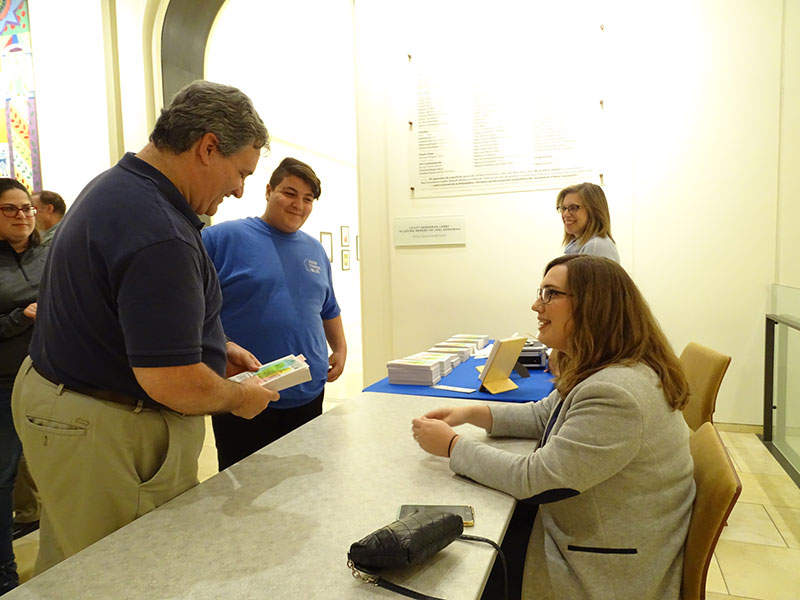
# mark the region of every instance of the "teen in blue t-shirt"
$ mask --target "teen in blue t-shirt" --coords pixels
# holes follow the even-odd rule
[[[332,284],[330,262],[321,244],[314,238],[299,230],[310,214],[321,190],[319,179],[309,166],[293,158],[285,158],[273,174],[267,187],[267,207],[263,216],[222,223],[202,231],[203,240],[217,270],[223,297],[221,317],[226,337],[253,352],[262,364],[289,354],[303,354],[311,370],[312,380],[281,391],[281,398],[255,419],[247,420],[228,414],[212,416],[220,471],[321,414],[325,382],[337,379],[342,372],[346,358],[346,343],[340,315]],[[328,343],[333,351],[328,356]]]

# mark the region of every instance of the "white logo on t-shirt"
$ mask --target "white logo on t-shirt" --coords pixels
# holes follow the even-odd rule
[[[305,259],[304,264],[307,271],[312,273],[319,274],[320,272],[320,266],[318,262],[312,259]]]

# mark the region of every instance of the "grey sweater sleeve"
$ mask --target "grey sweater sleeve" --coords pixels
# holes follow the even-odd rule
[[[582,492],[614,475],[633,459],[640,448],[642,425],[639,403],[631,392],[611,382],[586,380],[571,391],[558,418],[559,425],[544,446],[527,455],[520,455],[491,447],[475,439],[463,437],[455,444],[450,461],[451,469],[480,483],[507,493],[519,499],[536,497],[542,502],[552,501]],[[505,422],[505,417],[512,414],[522,419],[524,412],[510,408],[496,424],[501,431],[510,431],[520,426]],[[538,415],[529,412],[528,420],[535,419]],[[538,428],[538,424],[528,424],[531,430]]]
[[[514,403],[507,403],[490,405],[493,422],[492,431],[488,434],[493,437],[510,437],[540,439],[543,433],[552,411],[559,399],[558,392],[554,390],[550,395],[539,401],[520,404]]]

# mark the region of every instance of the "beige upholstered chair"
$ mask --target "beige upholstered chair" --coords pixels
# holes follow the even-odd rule
[[[690,448],[694,463],[694,477],[696,485],[696,495],[685,548],[681,594],[681,600],[705,600],[706,578],[715,547],[724,526],[741,492],[741,483],[718,433],[712,423],[706,423],[690,435]]]
[[[697,430],[704,422],[713,422],[712,418],[715,408],[717,394],[732,357],[721,354],[712,349],[690,341],[683,351],[680,357],[689,385],[690,393],[688,404],[683,410],[684,418],[692,430]]]

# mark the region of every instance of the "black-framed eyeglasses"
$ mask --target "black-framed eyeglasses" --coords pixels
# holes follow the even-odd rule
[[[570,215],[574,215],[582,208],[581,205],[575,204],[567,206],[562,205],[557,208],[557,211],[562,214],[567,211]]]
[[[20,212],[26,217],[35,216],[38,212],[36,207],[29,205],[19,207],[11,204],[8,204],[0,206],[0,210],[5,217],[10,218],[16,218]]]
[[[571,294],[561,291],[546,287],[544,288],[539,288],[537,291],[537,298],[544,304],[548,304],[554,298],[560,296],[570,296]]]

